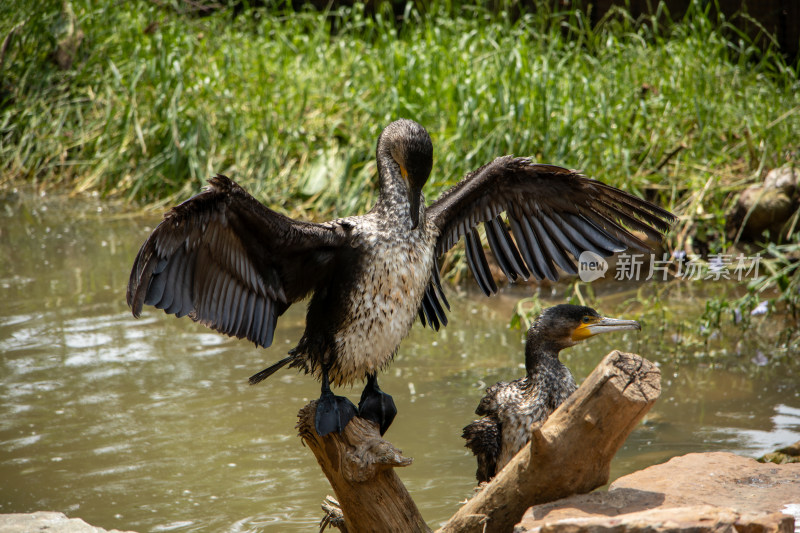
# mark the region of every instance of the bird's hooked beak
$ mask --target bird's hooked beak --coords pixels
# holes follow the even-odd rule
[[[413,186],[409,178],[407,169],[402,165],[400,165],[401,174],[406,183],[409,195],[410,215],[412,223],[412,229],[416,229],[419,224],[419,215],[421,196],[422,196],[419,190]]]
[[[605,317],[598,317],[586,322],[581,323],[572,333],[572,340],[576,342],[583,340],[596,335],[610,332],[626,330],[642,330],[638,321]]]

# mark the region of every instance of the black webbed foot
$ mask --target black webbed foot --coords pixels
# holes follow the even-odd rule
[[[319,436],[324,436],[332,432],[342,432],[352,418],[356,416],[357,410],[355,406],[348,398],[341,396],[336,396],[329,390],[323,392],[319,399],[316,410],[315,417],[315,427]]]
[[[368,377],[367,384],[364,389],[359,404],[359,416],[372,421],[378,424],[380,428],[380,434],[383,435],[388,429],[396,415],[397,411],[393,400],[391,396],[385,393],[378,387],[376,374]]]
[[[348,398],[341,396],[336,396],[331,392],[329,381],[327,368],[323,368],[322,373],[322,380],[321,395],[318,401],[315,416],[315,428],[319,436],[324,436],[332,432],[342,432],[349,422],[357,413],[356,407]]]

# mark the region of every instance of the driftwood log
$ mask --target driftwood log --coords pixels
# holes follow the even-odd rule
[[[529,506],[562,498],[572,494],[588,492],[608,482],[611,460],[637,424],[652,406],[660,394],[660,371],[653,364],[637,355],[613,351],[605,357],[574,394],[563,403],[544,423],[533,425],[531,442],[489,483],[483,486],[437,533],[510,532]],[[381,437],[375,424],[355,417],[343,433],[319,437],[314,430],[315,401],[300,410],[298,426],[300,435],[315,455],[337,495],[348,531],[385,531],[430,532],[417,507],[392,468],[406,466],[412,462]]]
[[[301,409],[297,426],[300,436],[313,453],[334,490],[343,515],[346,532],[430,532],[416,505],[393,468],[411,465],[412,459],[403,456],[400,450],[381,438],[377,424],[359,417],[353,418],[342,433],[331,433],[322,438],[316,433],[314,422],[316,399]],[[330,513],[329,500],[325,511]]]

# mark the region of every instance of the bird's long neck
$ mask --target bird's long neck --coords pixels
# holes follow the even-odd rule
[[[408,186],[406,181],[402,176],[398,165],[387,151],[383,153],[379,151],[377,155],[380,188],[378,200],[374,209],[384,213],[395,224],[399,224],[410,228],[412,225]]]

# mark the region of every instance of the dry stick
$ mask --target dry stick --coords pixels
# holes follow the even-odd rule
[[[302,408],[298,414],[298,425],[299,435],[312,451],[334,490],[343,514],[347,530],[354,532],[388,532],[431,533],[416,505],[396,473],[394,467],[411,465],[412,459],[403,456],[400,450],[381,438],[377,424],[358,417],[353,418],[342,433],[331,433],[323,437],[317,435],[314,423],[317,400]]]
[[[586,493],[608,482],[610,462],[627,437],[660,395],[660,371],[653,364],[637,355],[612,351],[573,394],[543,424],[533,424],[531,444],[525,448],[488,484],[461,508],[438,533],[497,532],[511,531],[526,509],[533,505],[552,501],[577,493]]]

